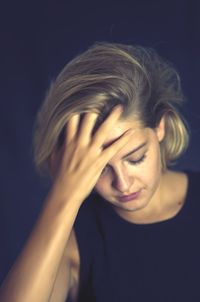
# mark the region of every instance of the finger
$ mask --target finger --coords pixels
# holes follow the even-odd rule
[[[128,130],[119,137],[121,138],[118,139],[112,144],[108,147],[103,150],[102,155],[103,156],[106,163],[117,153],[129,142],[132,135],[135,131],[136,130],[130,129]]]
[[[85,114],[83,120],[81,124],[79,136],[79,141],[83,143],[81,144],[88,145],[91,140],[92,132],[93,129],[97,119],[99,115],[99,114],[94,112],[90,112]]]
[[[66,143],[68,143],[72,140],[77,136],[78,128],[79,124],[80,116],[79,114],[74,114],[69,120],[67,123],[66,128]]]
[[[96,132],[93,139],[96,145],[97,144],[101,146],[104,143],[107,136],[109,132],[115,124],[119,118],[122,112],[122,106],[118,106],[114,108],[106,119],[101,125]]]

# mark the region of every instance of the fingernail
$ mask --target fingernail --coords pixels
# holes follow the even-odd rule
[[[123,106],[121,105],[117,105],[116,107],[116,111],[117,110],[120,112],[124,111],[123,110]]]

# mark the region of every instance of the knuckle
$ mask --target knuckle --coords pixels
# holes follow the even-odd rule
[[[97,157],[98,157],[101,152],[101,148],[98,148],[96,144],[94,143],[93,142],[90,146],[90,148],[88,150],[88,155],[89,155],[96,158]]]

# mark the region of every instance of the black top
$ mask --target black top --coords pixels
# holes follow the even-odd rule
[[[199,197],[200,173],[196,172],[187,172],[189,180],[188,190],[185,202],[182,208],[176,216],[165,221],[148,224],[135,224],[127,221],[122,218],[111,208],[110,204],[97,195],[94,195],[83,203],[80,209],[74,225],[75,232],[77,237],[80,255],[80,296],[78,301],[119,302],[135,301],[136,302],[167,302],[200,301],[200,238],[199,234],[200,226],[200,201]]]

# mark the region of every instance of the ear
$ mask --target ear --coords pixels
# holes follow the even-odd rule
[[[156,128],[155,129],[156,134],[159,142],[160,142],[164,139],[165,133],[165,120],[164,116],[163,116],[160,121]]]

